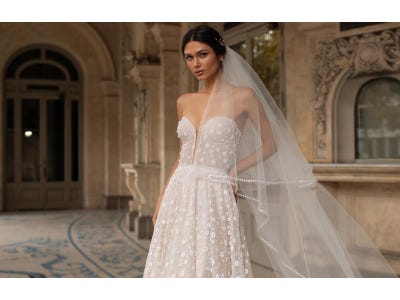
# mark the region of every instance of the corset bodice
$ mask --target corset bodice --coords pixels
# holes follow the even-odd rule
[[[182,117],[178,124],[177,133],[181,141],[182,145],[180,156],[179,165],[184,165],[197,164],[227,170],[235,163],[235,153],[241,134],[240,130],[233,119],[223,116],[217,116],[209,119],[197,130],[193,123],[187,117]]]

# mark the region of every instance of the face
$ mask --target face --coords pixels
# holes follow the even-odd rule
[[[186,44],[184,51],[184,57],[187,64],[189,68],[194,75],[199,80],[206,80],[214,78],[219,72],[219,67],[221,59],[217,57],[213,49],[208,45],[204,43],[195,41],[191,41]]]

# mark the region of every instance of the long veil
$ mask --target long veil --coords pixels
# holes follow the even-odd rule
[[[256,239],[265,257],[265,264],[271,264],[277,277],[398,277],[378,249],[359,225],[327,190],[315,180],[311,167],[302,154],[292,133],[283,115],[260,79],[247,62],[227,46],[227,52],[224,58],[221,77],[210,97],[201,121],[203,125],[210,119],[217,116],[227,117],[234,121],[238,116],[239,106],[251,105],[256,112],[242,123],[235,151],[234,162],[228,176],[218,177],[214,175],[209,175],[209,180],[226,180],[237,185],[237,195],[240,205],[247,205],[254,219],[256,237],[246,237],[247,240]],[[253,164],[243,169],[250,156],[253,157]],[[236,123],[235,128],[240,128]]]

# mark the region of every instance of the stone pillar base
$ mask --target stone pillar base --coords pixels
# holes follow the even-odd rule
[[[135,231],[135,220],[138,216],[139,215],[138,211],[129,211],[127,214],[127,222],[129,231]]]
[[[151,239],[152,237],[154,227],[153,229],[152,217],[150,216],[141,216],[135,218],[135,233],[137,238],[140,239]]]

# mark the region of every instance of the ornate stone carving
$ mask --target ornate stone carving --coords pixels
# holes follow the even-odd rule
[[[146,53],[138,53],[132,49],[132,27],[122,26],[121,32],[122,38],[121,44],[122,58],[122,71],[123,79],[132,82],[135,91],[132,99],[133,109],[135,116],[138,117],[140,122],[144,121],[146,117],[146,91],[140,71],[138,67],[140,65],[160,65],[159,49],[156,46],[155,38],[150,29],[152,23],[145,23],[143,28],[145,32],[144,39],[145,49]]]
[[[156,65],[160,64],[160,60],[158,56],[151,55],[145,54],[138,56],[134,50],[128,51],[123,57],[124,64],[123,62],[125,72],[124,74],[124,78],[131,81],[134,85],[136,93],[136,95],[133,99],[133,110],[136,117],[141,121],[145,120],[146,116],[146,90],[144,86],[142,77],[139,70],[138,65],[147,65],[154,64]]]
[[[326,104],[332,88],[335,82],[338,78],[339,74],[346,72],[350,78],[368,74],[398,72],[400,69],[400,29],[392,29],[343,38],[328,40],[320,40],[316,42],[316,49],[314,57],[314,67],[313,71],[314,87],[314,127],[316,128],[314,136],[316,158],[326,158],[327,152],[326,146],[327,122],[327,111]]]

